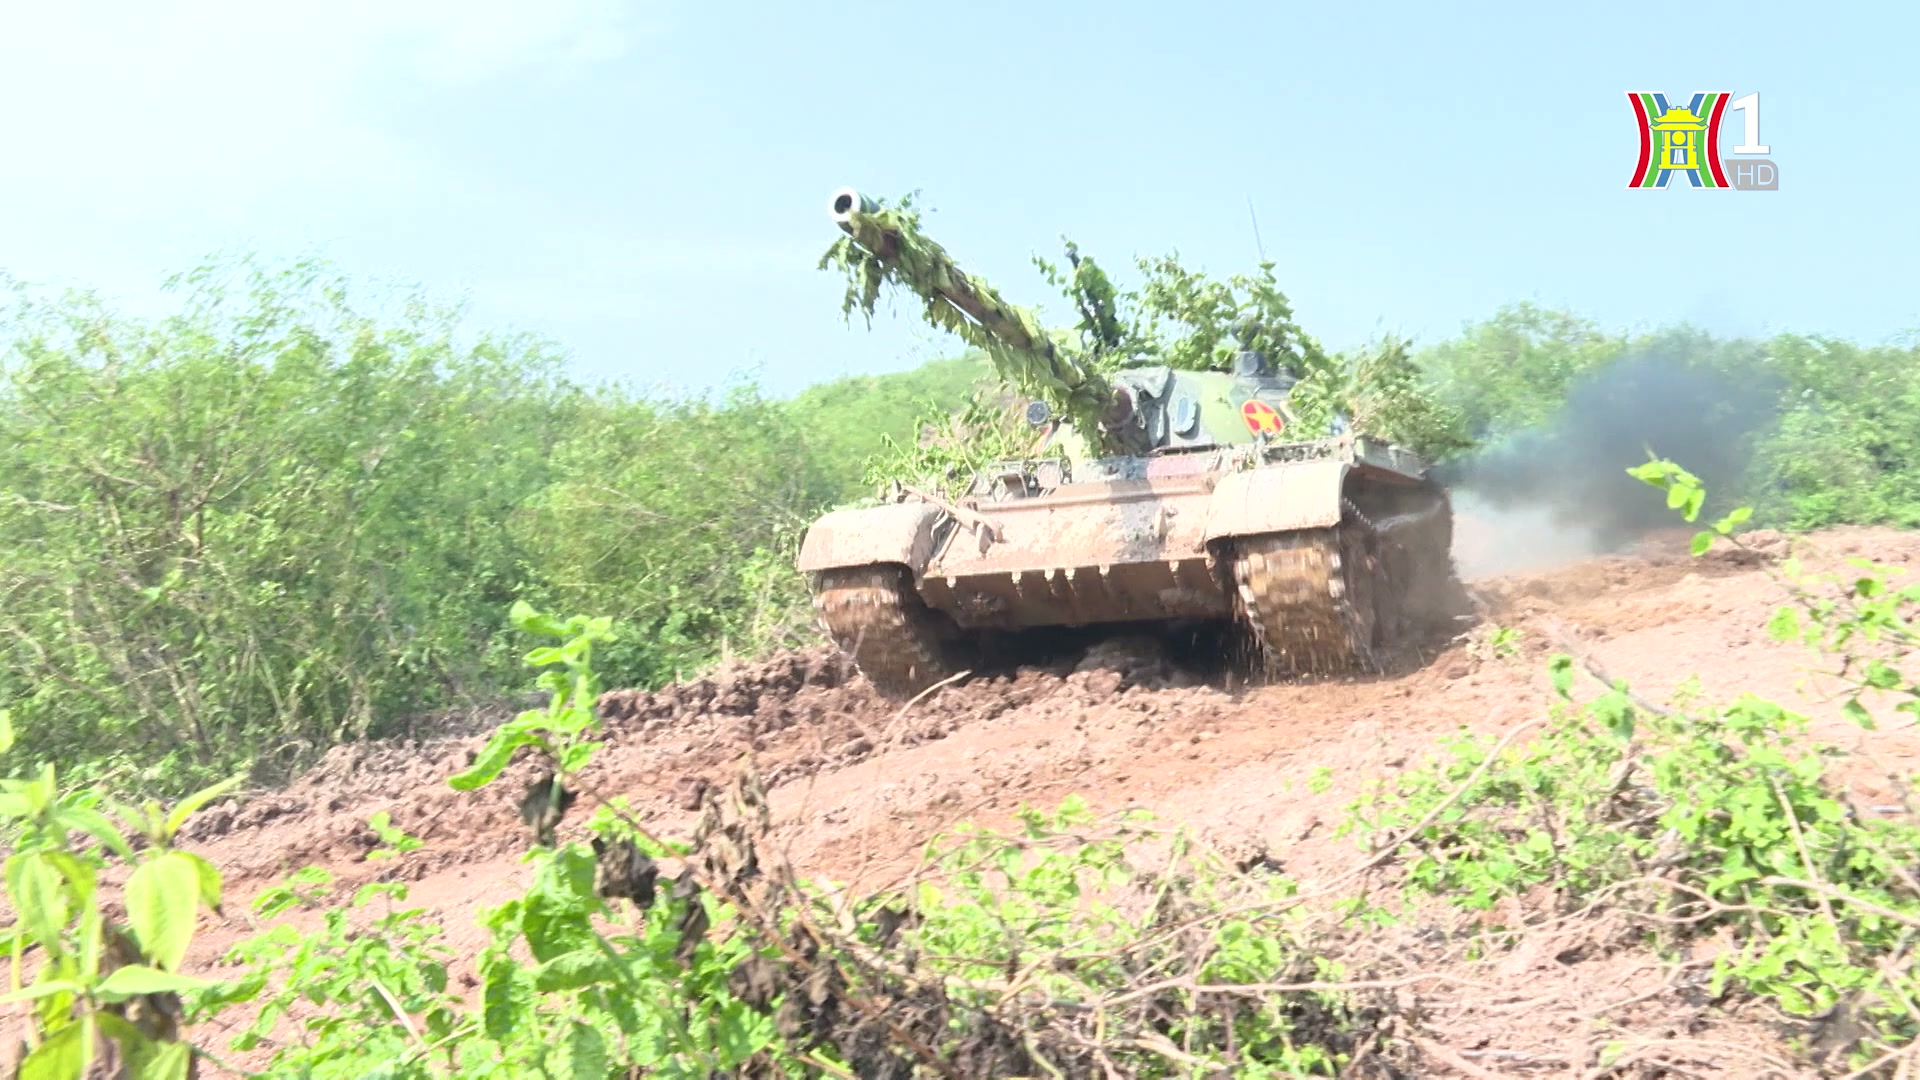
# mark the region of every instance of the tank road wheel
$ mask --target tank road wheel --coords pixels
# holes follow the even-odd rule
[[[909,571],[903,566],[892,564],[832,569],[818,573],[814,589],[814,604],[822,624],[840,650],[850,658],[880,694],[890,698],[909,698],[970,666],[973,650],[968,636],[945,615],[928,607],[913,587]]]
[[[1381,632],[1376,591],[1382,574],[1382,562],[1370,548],[1371,537],[1358,523],[1348,522],[1339,527],[1246,537],[1237,541],[1232,566],[1240,615],[1256,641],[1268,672],[1281,675],[1327,674],[1380,671],[1377,646]]]

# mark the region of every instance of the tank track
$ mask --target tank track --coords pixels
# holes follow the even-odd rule
[[[913,586],[909,571],[901,566],[890,564],[832,569],[818,573],[813,584],[814,605],[823,628],[879,693],[889,698],[909,698],[967,668],[970,653],[964,635],[938,613],[927,607]]]
[[[1270,675],[1334,674],[1375,668],[1376,606],[1371,598],[1376,575],[1367,570],[1362,550],[1365,528],[1343,522],[1340,527],[1247,537],[1238,542],[1232,567],[1242,622],[1251,631],[1258,654]]]
[[[1343,519],[1338,526],[1241,538],[1236,544],[1231,567],[1239,614],[1269,675],[1287,676],[1377,673],[1424,628],[1422,599],[1450,577],[1444,504],[1376,522],[1346,500]]]

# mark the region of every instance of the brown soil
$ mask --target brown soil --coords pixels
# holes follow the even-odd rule
[[[1343,807],[1367,782],[1413,764],[1456,729],[1496,733],[1540,714],[1547,695],[1544,654],[1570,643],[1646,697],[1663,699],[1690,674],[1715,698],[1750,690],[1807,711],[1819,736],[1857,751],[1847,774],[1863,806],[1891,802],[1886,775],[1920,772],[1920,737],[1889,713],[1878,731],[1861,732],[1803,684],[1811,655],[1770,641],[1761,627],[1782,593],[1757,560],[1728,553],[1689,559],[1681,533],[1623,555],[1473,584],[1493,622],[1520,630],[1523,656],[1496,660],[1471,631],[1413,670],[1388,677],[1245,687],[1179,670],[1149,641],[1115,641],[1047,668],[1028,668],[949,687],[906,709],[880,699],[827,650],[782,655],[657,693],[613,692],[601,701],[607,735],[561,835],[582,831],[593,797],[624,796],[659,835],[686,830],[702,784],[726,784],[740,758],[751,753],[769,787],[779,835],[802,873],[875,886],[911,868],[924,841],[962,820],[999,824],[1022,804],[1049,806],[1076,792],[1101,811],[1137,806],[1202,829],[1231,851],[1264,852],[1309,887],[1358,863],[1353,841],[1332,837]],[[412,882],[412,899],[448,926],[455,948],[478,947],[475,912],[519,893],[527,874],[517,798],[534,774],[526,761],[480,793],[455,793],[444,779],[470,762],[482,736],[341,747],[287,790],[213,807],[192,828],[191,845],[223,868],[234,902],[309,863],[356,881],[398,877]],[[1682,1023],[1670,965],[1617,945],[1617,927],[1577,923],[1492,960],[1456,963],[1453,978],[1402,990],[1450,1038],[1421,1048],[1430,1075],[1581,1076],[1608,1041],[1690,1075],[1796,1076],[1778,1026],[1762,1014]],[[1822,552],[1909,563],[1920,553],[1920,536],[1851,528],[1814,537]],[[397,861],[369,861],[368,816],[383,811],[426,846]],[[206,925],[196,950],[205,964],[250,928],[236,901],[225,924]]]

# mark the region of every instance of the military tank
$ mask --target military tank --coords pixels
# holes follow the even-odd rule
[[[1106,624],[1236,624],[1249,633],[1261,668],[1277,676],[1376,672],[1435,625],[1450,619],[1452,514],[1447,494],[1417,455],[1334,421],[1330,430],[1303,431],[1289,401],[1296,378],[1257,352],[1240,352],[1229,372],[1139,365],[1102,373],[1056,347],[1025,311],[1007,305],[989,285],[958,268],[938,245],[909,246],[860,193],[845,188],[832,199],[833,221],[882,269],[893,259],[917,259],[930,321],[969,320],[1003,361],[1019,363],[1050,387],[1060,407],[1035,399],[1024,407],[1037,438],[1027,458],[993,463],[956,494],[902,488],[880,505],[832,510],[810,524],[797,557],[824,629],[882,695],[910,698],[979,664],[984,643],[999,632]]]

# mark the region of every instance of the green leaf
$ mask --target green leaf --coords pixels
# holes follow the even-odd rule
[[[171,838],[192,814],[208,803],[239,786],[244,781],[244,775],[237,775],[219,783],[192,793],[177,803],[165,820],[165,834]]]
[[[189,1044],[176,1041],[169,1041],[156,1044],[148,1043],[145,1053],[140,1057],[138,1066],[133,1070],[130,1080],[187,1080],[190,1073],[193,1051]]]
[[[18,1080],[81,1080],[91,1063],[94,1029],[90,1019],[83,1018],[61,1028],[50,1036],[21,1062],[16,1075]]]
[[[1904,681],[1900,672],[1881,660],[1873,659],[1868,662],[1864,676],[1866,683],[1873,688],[1885,690],[1897,688]]]
[[[154,1043],[132,1023],[116,1013],[102,1011],[93,1014],[101,1035],[118,1043],[128,1067],[136,1073],[141,1064],[152,1057],[155,1049]]]
[[[560,1067],[552,1071],[551,1076],[573,1080],[603,1080],[609,1074],[609,1054],[604,1038],[597,1029],[578,1019],[571,1023],[565,1040],[559,1048]]]
[[[596,948],[588,948],[563,953],[540,965],[535,971],[535,988],[543,992],[576,989],[606,980],[612,975],[607,957]]]
[[[1686,521],[1691,522],[1696,520],[1704,504],[1705,494],[1704,488],[1694,487],[1687,491],[1683,516]]]
[[[567,634],[565,625],[553,617],[540,613],[524,600],[516,600],[510,609],[510,620],[517,629],[529,634],[557,637],[563,637]]]
[[[725,1064],[730,1067],[747,1061],[772,1041],[774,1032],[771,1020],[749,1009],[744,1002],[735,1000],[728,1003],[723,1009],[716,1025],[716,1038]]]
[[[0,755],[3,755],[11,749],[15,741],[15,734],[12,726],[10,714],[7,710],[0,709]]]
[[[1590,706],[1591,713],[1617,738],[1624,742],[1633,739],[1636,723],[1636,714],[1630,700],[1623,691],[1617,689],[1597,699]]]
[[[134,857],[131,848],[118,828],[105,814],[88,807],[64,807],[55,813],[54,820],[59,827],[87,834],[117,855],[124,859],[130,860]]]
[[[169,1042],[162,1046],[137,1080],[188,1080],[193,1051],[191,1046],[182,1042]]]
[[[1695,534],[1690,545],[1690,554],[1696,558],[1704,554],[1712,547],[1714,534],[1709,531],[1702,531]]]
[[[487,965],[484,975],[483,1002],[483,1025],[488,1036],[497,1040],[504,1039],[520,1028],[523,1016],[531,1012],[535,999],[518,977],[519,968],[512,960],[502,958]]]
[[[114,970],[98,986],[96,992],[104,1001],[116,1002],[140,995],[174,993],[209,988],[218,984],[209,980],[156,969],[145,965],[129,965]]]
[[[189,1075],[193,1052],[189,1044],[176,1041],[156,1042],[135,1026],[119,1016],[104,1012],[96,1014],[101,1033],[117,1043],[123,1058],[127,1080],[184,1080]]]
[[[1573,658],[1565,654],[1556,654],[1549,661],[1548,667],[1553,688],[1560,697],[1567,698],[1571,693]]]
[[[1656,459],[1624,470],[1630,475],[1655,488],[1664,488],[1668,486],[1666,462]]]
[[[544,646],[530,651],[524,656],[523,661],[528,667],[544,667],[564,663],[567,657],[560,647]]]
[[[217,1012],[230,1006],[250,1002],[258,998],[267,987],[268,974],[256,969],[234,980],[200,990],[195,995],[196,1005],[211,1012]]]
[[[1871,730],[1876,729],[1876,725],[1869,713],[1856,696],[1849,699],[1842,704],[1842,714],[1864,729]]]
[[[221,911],[223,880],[220,871],[208,860],[200,856],[187,852],[175,852],[175,854],[189,861],[195,869],[199,887],[200,902],[215,912]]]
[[[558,767],[562,773],[575,773],[581,771],[589,762],[597,748],[596,744],[588,742],[579,742],[566,746],[562,751],[559,758]]]
[[[90,981],[97,976],[105,943],[104,930],[105,917],[98,905],[89,903],[81,909],[77,930],[79,975]]]
[[[448,784],[457,791],[471,791],[483,786],[498,777],[510,761],[513,754],[519,748],[536,742],[537,738],[528,731],[503,726],[495,732],[468,770],[449,778]]]
[[[30,852],[13,856],[7,861],[6,876],[9,895],[13,907],[31,938],[54,955],[64,955],[60,933],[70,916],[68,901],[60,877],[46,852]]]
[[[83,908],[91,905],[94,898],[98,874],[95,865],[63,850],[51,850],[43,853],[47,864],[55,870],[64,882],[66,896],[75,906]]]
[[[0,998],[0,1003],[11,1004],[35,1000],[61,993],[79,994],[84,988],[81,983],[66,979],[52,979],[38,982]]]
[[[1784,605],[1776,609],[1767,624],[1767,632],[1773,640],[1785,642],[1797,639],[1801,636],[1801,626],[1799,616],[1795,609]]]
[[[201,892],[201,875],[195,863],[180,853],[168,852],[141,865],[130,877],[125,888],[125,898],[129,920],[134,934],[147,958],[160,968],[172,971],[184,960],[195,929]]]

